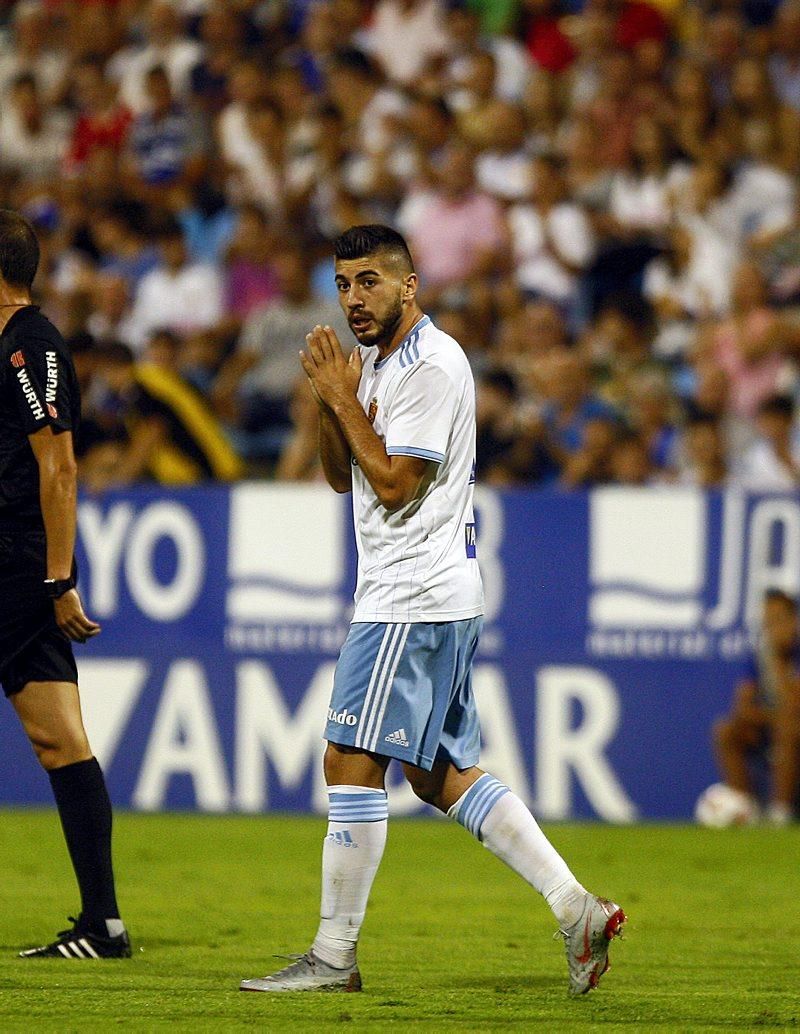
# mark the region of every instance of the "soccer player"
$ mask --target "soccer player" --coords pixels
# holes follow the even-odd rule
[[[496,778],[478,768],[480,732],[471,685],[471,666],[480,634],[483,603],[472,508],[475,454],[475,391],[469,364],[457,342],[436,328],[416,302],[417,278],[406,243],[396,231],[380,225],[349,228],[335,243],[335,278],[342,307],[359,345],[346,360],[332,328],[316,326],[300,358],[318,404],[321,459],[328,483],[338,492],[352,492],[359,561],[354,617],[336,668],[326,733],[325,772],[329,797],[329,825],[323,846],[321,922],[311,949],[278,973],[240,983],[244,991],[361,990],[355,950],[373,879],[380,864],[387,833],[386,769],[392,757],[399,760],[416,794],[456,820],[545,897],[565,938],[570,992],[581,995],[595,986],[608,965],[609,942],[627,919],[620,906],[586,892],[551,845],[522,801]]]
[[[23,958],[93,959],[130,956],[130,943],[117,906],[111,856],[112,813],[103,774],[89,746],[82,721],[72,641],[83,642],[99,633],[101,628],[86,615],[75,587],[76,470],[72,440],[81,410],[75,369],[61,335],[31,302],[31,287],[38,267],[39,246],[31,225],[14,211],[0,210],[0,680],[43,767],[48,773],[80,891],[82,907],[79,918],[51,944],[21,952]]]

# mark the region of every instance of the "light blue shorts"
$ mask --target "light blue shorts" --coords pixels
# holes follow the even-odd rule
[[[360,622],[352,624],[339,656],[324,739],[393,758],[430,770],[435,761],[449,761],[461,770],[477,764],[480,748],[480,728],[471,685],[471,666],[480,635],[482,617],[451,622],[433,623],[404,623]]]

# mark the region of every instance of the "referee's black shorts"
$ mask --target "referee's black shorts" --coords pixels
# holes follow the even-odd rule
[[[43,585],[46,574],[46,539],[42,530],[0,529],[0,682],[7,697],[21,691],[28,682],[55,681],[77,683],[77,670],[70,640],[56,625],[52,601],[47,596]]]

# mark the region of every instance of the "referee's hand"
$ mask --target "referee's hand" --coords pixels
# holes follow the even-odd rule
[[[56,621],[60,629],[73,641],[81,643],[98,634],[101,630],[100,625],[89,619],[85,613],[77,590],[71,589],[54,601],[54,608]]]

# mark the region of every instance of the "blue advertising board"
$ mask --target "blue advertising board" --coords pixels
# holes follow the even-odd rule
[[[477,488],[478,555],[486,589],[486,623],[474,678],[484,734],[482,765],[516,789],[542,819],[589,817],[618,822],[647,818],[689,818],[698,792],[715,779],[708,733],[713,719],[726,707],[756,627],[764,589],[800,590],[800,497],[707,494],[692,488],[601,488],[586,494]],[[86,724],[116,805],[144,810],[192,808],[211,811],[325,811],[321,735],[337,652],[348,626],[355,576],[355,556],[349,500],[320,485],[243,484],[172,491],[144,487],[80,500],[78,554],[84,607],[103,627],[102,635],[77,649]],[[8,706],[0,712],[4,748],[0,756],[0,802],[49,803],[49,788]],[[390,795],[393,812],[407,815],[422,808],[395,772]]]

